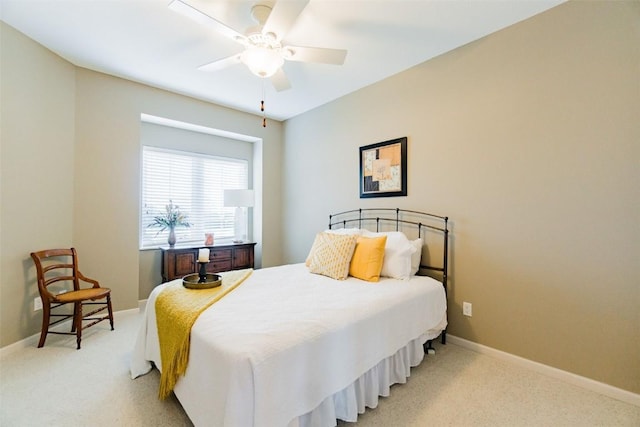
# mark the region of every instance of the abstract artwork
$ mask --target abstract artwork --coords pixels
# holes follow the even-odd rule
[[[403,137],[396,139],[382,142],[366,146],[360,147],[360,198],[400,196],[407,196],[407,137]]]

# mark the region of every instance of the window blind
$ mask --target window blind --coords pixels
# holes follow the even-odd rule
[[[232,240],[234,233],[235,208],[224,206],[224,189],[248,189],[248,160],[227,158],[148,146],[143,146],[142,159],[142,179],[140,243],[141,249],[167,245],[168,230],[159,232],[160,228],[150,226],[154,217],[166,213],[166,205],[173,203],[187,217],[190,227],[177,227],[175,231],[178,244],[190,243],[195,244],[203,244],[206,233],[214,233],[216,241]]]

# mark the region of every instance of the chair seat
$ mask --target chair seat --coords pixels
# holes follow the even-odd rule
[[[55,298],[55,302],[65,303],[76,302],[91,299],[98,299],[106,297],[110,292],[110,288],[104,288],[92,288],[82,289],[75,291],[71,291],[56,295]]]

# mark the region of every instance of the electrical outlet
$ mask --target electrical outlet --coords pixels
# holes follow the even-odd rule
[[[463,315],[465,316],[472,317],[472,304],[468,302],[463,302]]]
[[[42,301],[41,297],[37,297],[35,298],[34,299],[34,311],[38,311],[43,309]]]

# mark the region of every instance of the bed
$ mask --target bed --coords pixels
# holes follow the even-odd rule
[[[195,426],[335,426],[337,419],[354,422],[366,407],[376,407],[380,396],[388,395],[391,384],[407,382],[411,368],[420,364],[431,341],[440,336],[444,343],[446,328],[446,297],[448,237],[447,218],[419,212],[396,209],[359,209],[330,216],[328,229],[318,233],[305,263],[286,265],[255,270],[242,284],[200,314],[192,327],[187,370],[172,389]],[[409,277],[390,277],[382,275],[376,280],[364,280],[350,275],[341,280],[313,271],[318,237],[346,240],[343,236],[356,235],[359,242],[370,242],[385,236],[385,260],[392,261],[399,254],[390,252],[391,240],[397,237],[400,232],[416,248],[420,241],[420,257],[413,251]],[[154,369],[163,370],[156,322],[155,301],[168,283],[158,286],[149,296],[143,321],[132,353],[131,376],[135,378]],[[427,234],[436,232],[440,237],[432,244],[427,242]],[[440,251],[444,254],[437,262],[430,262],[433,254]],[[435,273],[436,278],[421,274],[425,271]],[[442,226],[430,225],[428,221],[438,221]]]

